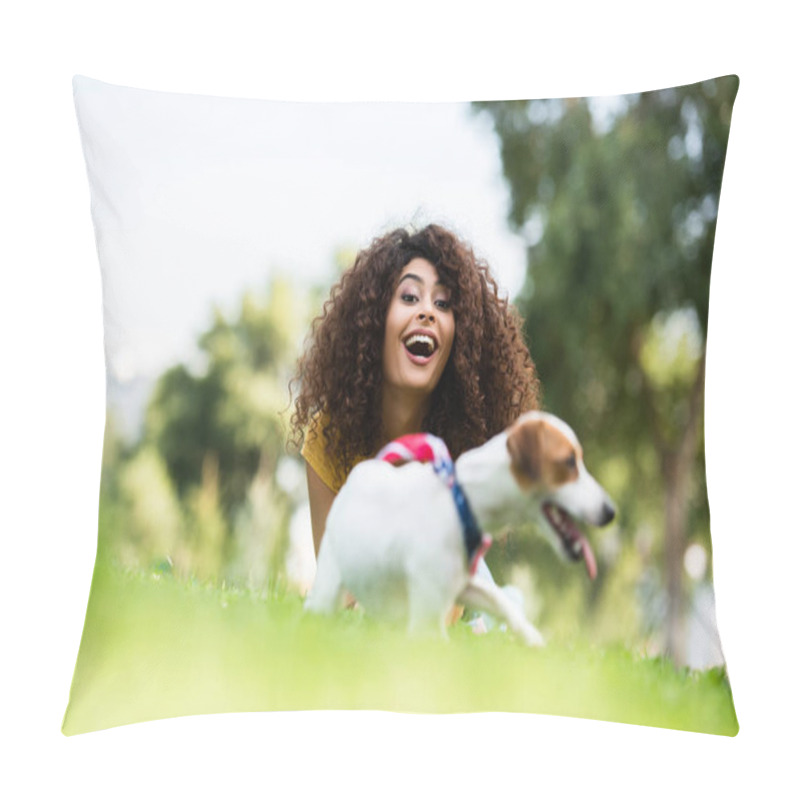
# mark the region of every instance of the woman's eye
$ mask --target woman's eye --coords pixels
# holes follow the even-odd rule
[[[409,303],[413,302],[417,300],[417,298],[414,294],[403,293],[401,296],[402,301],[405,302]]]
[[[450,307],[450,301],[446,300],[440,300],[436,301],[436,306],[444,310],[448,310]]]

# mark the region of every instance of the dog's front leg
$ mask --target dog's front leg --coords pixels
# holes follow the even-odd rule
[[[408,586],[408,632],[413,635],[437,635],[447,639],[445,620],[452,603],[453,591],[448,589],[439,582],[428,580],[418,575],[409,579]]]
[[[304,604],[305,609],[313,613],[330,614],[337,610],[340,606],[345,593],[339,568],[330,546],[330,542],[323,540],[319,555],[315,580]]]
[[[519,607],[497,586],[477,576],[473,576],[459,596],[458,602],[471,608],[489,613],[493,616],[506,622],[510,630],[522,640],[528,646],[544,646],[544,640],[541,634],[527,619]]]

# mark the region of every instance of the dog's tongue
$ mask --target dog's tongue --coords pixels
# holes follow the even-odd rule
[[[595,557],[588,540],[581,534],[580,537],[583,558],[586,566],[587,572],[591,580],[595,580],[597,573],[597,567]]]

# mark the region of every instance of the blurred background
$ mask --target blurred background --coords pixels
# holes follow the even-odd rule
[[[86,156],[97,187],[93,209],[103,273],[108,399],[100,507],[100,549],[126,566],[263,591],[306,592],[314,573],[303,461],[286,450],[290,378],[309,327],[337,276],[372,237],[396,225],[441,222],[471,242],[525,318],[528,342],[542,381],[545,408],[567,419],[582,440],[588,466],[615,499],[620,513],[611,527],[590,533],[600,572],[592,583],[580,568],[564,563],[530,529],[499,537],[487,560],[499,582],[518,586],[531,616],[550,638],[617,644],[700,668],[723,662],[715,622],[703,445],[703,380],[711,258],[724,156],[737,79],[725,78],[678,89],[608,98],[455,104],[273,104],[163,95],[86,82],[78,93],[79,118],[96,122],[102,145]],[[101,119],[112,96],[116,123]]]

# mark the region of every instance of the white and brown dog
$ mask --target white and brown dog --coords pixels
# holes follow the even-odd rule
[[[306,601],[307,610],[327,614],[337,609],[345,590],[349,590],[368,614],[391,620],[407,620],[411,633],[433,628],[445,633],[445,617],[455,603],[489,613],[503,622],[528,645],[543,644],[543,638],[513,601],[491,580],[475,573],[475,564],[491,539],[475,535],[544,516],[556,550],[573,560],[583,560],[592,579],[596,573],[596,563],[590,545],[572,518],[597,526],[608,524],[616,514],[610,499],[584,466],[582,450],[574,433],[560,418],[534,410],[523,415],[508,429],[483,445],[462,454],[455,463],[455,476],[468,502],[459,501],[428,463],[411,462],[398,467],[377,459],[362,462],[353,469],[331,507],[319,554],[316,580]]]

